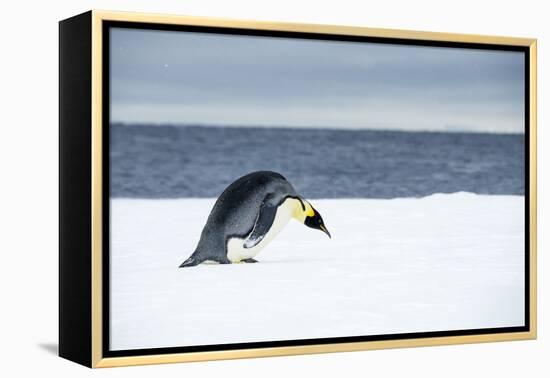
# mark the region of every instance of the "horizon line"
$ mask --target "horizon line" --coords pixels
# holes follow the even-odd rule
[[[258,124],[254,125],[240,124],[216,124],[195,122],[185,123],[159,122],[138,122],[116,121],[110,121],[110,125],[130,127],[167,127],[196,128],[223,128],[246,129],[277,129],[300,130],[330,130],[353,131],[397,132],[412,133],[437,133],[460,134],[482,134],[521,135],[525,135],[525,131],[502,131],[488,130],[456,129],[449,130],[445,129],[415,129],[393,128],[369,127],[346,127],[303,125],[279,125]]]

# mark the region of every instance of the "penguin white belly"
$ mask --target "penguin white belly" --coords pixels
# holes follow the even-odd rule
[[[227,256],[230,261],[234,263],[247,259],[255,257],[287,224],[293,216],[295,209],[295,200],[289,198],[278,207],[272,226],[262,240],[258,244],[251,248],[245,248],[244,245],[246,238],[231,238],[227,244]]]

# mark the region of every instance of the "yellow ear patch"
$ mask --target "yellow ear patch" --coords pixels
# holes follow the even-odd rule
[[[307,217],[314,216],[315,211],[311,205],[306,201],[302,199],[301,201],[293,198],[289,198],[282,204],[294,207],[293,208],[293,217],[297,220],[303,223]]]
[[[309,217],[314,216],[315,212],[312,206],[306,201],[306,206],[305,215]]]

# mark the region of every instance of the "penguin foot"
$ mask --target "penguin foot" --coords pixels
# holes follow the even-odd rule
[[[247,259],[243,259],[242,262],[247,263],[257,263],[258,261],[253,258],[249,258]]]

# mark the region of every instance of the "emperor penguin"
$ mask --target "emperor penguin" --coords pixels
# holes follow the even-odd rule
[[[236,180],[225,189],[214,204],[200,237],[197,247],[190,257],[181,264],[179,268],[194,266],[206,261],[212,261],[222,264],[239,263],[237,262],[253,263],[257,262],[254,258],[284,227],[293,218],[311,228],[321,230],[330,237],[330,233],[327,229],[319,212],[306,200],[297,194],[292,185],[279,173],[268,171],[258,171],[246,175]]]

